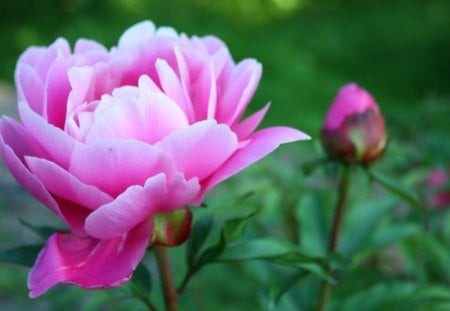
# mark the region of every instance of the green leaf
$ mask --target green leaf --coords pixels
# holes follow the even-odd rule
[[[21,265],[28,267],[32,267],[40,251],[43,247],[43,245],[31,245],[29,246],[23,246],[7,250],[0,253],[0,261]]]
[[[268,310],[273,310],[278,303],[285,294],[301,279],[307,276],[309,272],[305,270],[301,270],[291,274],[287,277],[286,277],[281,281],[275,282],[272,279],[269,284],[269,293]]]
[[[48,226],[37,226],[30,223],[22,219],[19,219],[20,224],[24,226],[32,231],[45,240],[47,240],[50,236],[56,232],[60,232],[65,230],[63,230],[59,229]]]
[[[305,254],[299,250],[294,246],[271,239],[259,239],[257,240],[245,241],[239,242],[225,249],[222,254],[218,257],[216,261],[225,262],[232,261],[265,260],[282,265],[304,270],[311,272],[330,282],[334,283],[333,279],[326,270],[327,263],[322,259],[317,257],[312,257]]]
[[[194,223],[192,227],[190,236],[187,243],[187,254],[186,259],[188,266],[192,266],[196,260],[201,249],[209,235],[212,228],[213,223],[213,219],[211,214],[206,214],[201,217],[196,221]]]
[[[374,169],[369,167],[366,171],[372,179],[381,185],[386,189],[406,202],[412,207],[416,209],[422,216],[425,224],[428,220],[427,209],[423,205],[418,197],[416,193],[409,189],[399,182],[389,177]]]
[[[226,244],[228,244],[231,242],[236,240],[243,235],[244,232],[247,224],[248,219],[255,215],[258,211],[257,210],[253,210],[248,213],[248,214],[234,218],[229,219],[225,221],[222,227],[222,234]]]
[[[331,161],[329,158],[319,158],[321,159],[316,159],[303,163],[300,168],[304,175],[310,175],[315,172],[318,168]]]
[[[223,235],[222,235],[218,243],[208,248],[199,256],[198,260],[194,263],[195,270],[198,270],[205,265],[215,260],[224,250],[226,245],[224,240]]]
[[[137,267],[133,274],[133,276],[131,280],[131,284],[142,293],[146,295],[149,295],[151,291],[152,285],[152,281],[150,273],[145,265],[141,262]]]

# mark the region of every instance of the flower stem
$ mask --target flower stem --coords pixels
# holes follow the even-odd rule
[[[338,197],[334,214],[332,226],[330,234],[329,242],[328,247],[328,253],[331,254],[335,252],[337,248],[337,245],[342,225],[344,217],[345,208],[350,180],[351,170],[352,169],[350,165],[344,165],[340,181],[338,187]],[[326,311],[326,308],[333,289],[333,285],[331,283],[324,281],[322,285],[319,301],[318,311]],[[328,272],[332,272],[329,267]]]
[[[177,311],[177,292],[174,286],[170,270],[169,261],[168,255],[165,247],[161,246],[155,246],[155,254],[158,268],[161,282],[164,296],[165,308],[166,311]]]

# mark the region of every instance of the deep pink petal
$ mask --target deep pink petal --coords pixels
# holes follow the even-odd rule
[[[268,104],[265,106],[260,110],[250,116],[246,119],[239,123],[233,126],[232,129],[236,134],[238,137],[240,141],[247,139],[250,134],[254,132],[254,131],[262,121],[270,106],[270,104]]]
[[[35,113],[23,102],[19,102],[19,113],[25,128],[33,137],[46,151],[50,156],[49,160],[53,161],[64,168],[68,167],[72,153],[77,142],[65,132],[59,128],[47,123],[45,119]]]
[[[56,233],[50,237],[37,259],[29,275],[28,284],[30,291],[29,296],[33,298],[41,295],[58,283],[71,284],[87,289],[98,289],[118,286],[129,280],[133,271],[144,255],[154,225],[150,222],[144,222],[131,231],[124,235],[110,240],[98,240],[90,237],[67,233]]]
[[[45,106],[44,113],[49,123],[62,129],[64,126],[66,114],[67,101],[70,90],[70,86],[68,78],[68,69],[67,60],[62,55],[58,55],[50,67],[47,76],[45,87]]]
[[[197,200],[197,203],[199,203],[206,191],[222,181],[232,176],[259,160],[273,151],[281,144],[301,140],[309,139],[309,136],[297,130],[286,127],[271,127],[256,132],[250,136],[249,141],[243,148],[237,151],[203,184],[202,193]]]
[[[71,174],[56,164],[47,160],[33,157],[27,157],[26,162],[30,170],[43,184],[49,192],[61,198],[78,204],[89,209],[93,210],[109,202],[113,201],[112,197],[93,186],[84,184]]]
[[[219,125],[213,120],[207,120],[195,124],[185,129],[173,133],[168,136],[155,145],[168,153],[173,160],[177,170],[184,173],[186,178],[189,179],[196,176],[200,181],[206,178],[224,163],[228,158],[238,148],[238,142],[235,134],[224,124]]]
[[[74,150],[69,171],[81,181],[87,184],[95,186],[115,198],[130,186],[137,185],[143,185],[148,178],[163,172],[170,178],[174,173],[174,167],[169,157],[157,148],[142,142],[131,140],[101,140],[88,145],[80,145]]]

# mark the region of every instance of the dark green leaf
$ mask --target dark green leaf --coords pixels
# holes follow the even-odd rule
[[[245,229],[248,219],[255,215],[258,211],[252,211],[248,213],[248,214],[234,218],[228,219],[228,220],[224,222],[222,229],[222,233],[226,243],[227,244],[238,239],[244,233]]]
[[[281,299],[299,280],[303,278],[309,274],[309,272],[305,270],[301,270],[293,273],[286,277],[282,281],[274,282],[272,279],[269,284],[270,291],[269,303],[268,309],[271,310],[275,308],[275,307]]]
[[[187,245],[187,254],[186,258],[188,266],[192,266],[194,263],[201,249],[209,235],[213,224],[213,219],[211,214],[206,214],[201,217],[194,223],[192,227],[190,236]]]
[[[152,287],[152,282],[150,273],[145,265],[141,262],[137,267],[133,274],[133,276],[131,280],[132,285],[134,285],[138,290],[144,294],[149,295]]]
[[[43,245],[31,245],[29,246],[23,246],[7,250],[0,253],[0,261],[22,265],[28,267],[32,267],[40,251],[43,247]]]
[[[319,168],[330,161],[328,158],[320,158],[322,159],[317,159],[306,162],[301,165],[301,169],[304,175],[310,175],[313,173]]]
[[[200,255],[198,259],[195,263],[194,265],[196,270],[200,269],[200,268],[208,263],[213,261],[224,251],[225,247],[225,241],[222,235],[218,243],[208,248]]]
[[[19,219],[19,222],[24,226],[32,231],[41,237],[45,240],[46,240],[54,233],[58,231],[58,232],[65,231],[63,230],[47,226],[37,226],[30,223],[22,219]]]
[[[367,168],[367,172],[372,179],[384,187],[384,188],[400,198],[409,204],[419,212],[421,213],[424,219],[424,222],[427,222],[427,211],[419,199],[416,193],[409,189],[399,182],[391,178],[372,168]]]

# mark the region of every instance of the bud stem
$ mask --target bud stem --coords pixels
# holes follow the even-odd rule
[[[351,169],[352,169],[350,165],[344,164],[341,179],[338,186],[338,197],[331,230],[328,248],[328,253],[331,254],[335,252],[337,248],[337,245],[344,217],[345,207],[348,191],[351,173]],[[325,281],[323,281],[319,301],[318,311],[326,311],[326,307],[332,291],[334,286],[330,283]],[[332,272],[330,268],[329,268],[328,272]]]
[[[177,311],[177,298],[178,294],[174,286],[170,270],[169,259],[167,253],[166,247],[160,246],[155,246],[155,255],[159,272],[160,278],[162,284],[162,288],[164,296],[165,308],[166,311]]]

